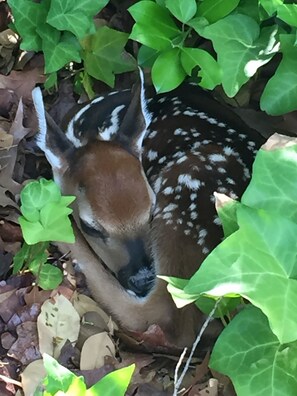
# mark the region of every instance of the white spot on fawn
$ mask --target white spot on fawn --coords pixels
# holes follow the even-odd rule
[[[178,181],[179,183],[184,185],[190,189],[193,190],[197,190],[199,189],[201,185],[201,181],[196,179],[192,179],[191,175],[185,174],[181,174],[180,176],[179,174]]]

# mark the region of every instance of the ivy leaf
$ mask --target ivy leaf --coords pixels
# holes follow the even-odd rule
[[[174,48],[172,49],[161,53],[156,60],[152,68],[152,80],[154,85],[156,89],[159,93],[170,91],[179,86],[184,79],[186,74],[181,64],[180,59],[180,48]]]
[[[52,357],[44,352],[43,357],[43,363],[47,373],[44,383],[46,386],[46,390],[49,394],[53,395],[61,391],[66,392],[74,381],[76,381],[76,375],[66,368],[62,366]],[[81,377],[80,376],[80,380],[83,381]]]
[[[20,197],[23,206],[27,208],[35,208],[39,210],[46,204],[49,202],[58,202],[61,198],[61,194],[58,186],[52,181],[42,178],[38,181],[31,182],[24,187],[21,192]]]
[[[257,154],[253,167],[253,176],[251,181],[241,199],[242,203],[250,207],[261,209],[274,213],[287,218],[297,224],[297,203],[296,199],[297,193],[297,177],[296,173],[297,163],[297,140],[292,140],[292,138],[286,138],[282,141],[282,136],[274,134]]]
[[[40,36],[36,34],[36,30],[38,26],[44,23],[47,12],[48,11],[49,3],[48,1],[44,1],[40,3],[37,3],[33,1],[23,0],[9,0],[8,3],[12,10],[14,17],[14,24],[18,32],[22,38],[21,48],[25,50],[40,51],[42,48],[42,41]]]
[[[222,77],[222,84],[225,91],[229,97],[233,97],[244,83],[252,76],[253,76],[259,67],[267,63],[273,56],[278,49],[278,45],[275,39],[277,31],[276,27],[268,27],[261,30],[255,20],[245,15],[236,14],[230,15],[215,23],[204,28],[201,34],[206,38],[211,40],[218,56],[218,63],[221,69]]]
[[[268,14],[270,16],[272,16],[277,10],[280,5],[282,5],[284,0],[259,0],[259,2]]]
[[[173,277],[159,275],[158,278],[162,279],[168,283],[167,288],[168,291],[171,295],[174,302],[178,308],[181,308],[195,301],[200,297],[199,293],[192,294],[188,294],[184,292],[184,289],[187,285],[189,281],[190,280]]]
[[[13,261],[13,274],[15,274],[20,271],[27,260],[29,256],[30,250],[30,246],[25,243],[24,243],[21,248],[15,255]]]
[[[272,330],[281,343],[291,342],[297,340],[295,328],[297,319],[297,312],[291,302],[297,299],[296,261],[297,241],[297,224],[287,219],[265,211],[252,209],[242,205],[237,210],[239,229],[222,242],[206,259],[199,270],[190,280],[184,291],[190,294],[200,292],[218,297],[232,293],[239,294],[250,301],[254,305],[261,309],[268,319]]]
[[[133,373],[135,369],[135,364],[116,370],[106,375],[98,382],[86,391],[86,396],[95,396],[102,395],[106,396],[123,395],[125,394],[132,377]]]
[[[295,35],[284,34],[280,35],[281,51],[283,56],[282,60],[275,73],[270,79],[266,85],[260,101],[261,109],[272,115],[279,115],[296,110],[297,106],[296,97],[297,99],[297,49],[295,45]]]
[[[153,65],[159,54],[159,51],[153,49],[144,45],[142,45],[139,50],[138,53],[138,63],[140,66],[147,67],[151,68]]]
[[[47,23],[61,31],[67,30],[71,32],[80,39],[87,34],[91,33],[93,17],[108,3],[108,0],[95,0],[97,1],[89,0],[71,1],[57,0],[52,0],[47,17]]]
[[[189,48],[183,47],[181,54],[181,63],[184,69],[188,75],[192,76],[192,70],[197,66],[201,67],[198,73],[198,77],[201,77],[201,81],[199,83],[200,86],[206,89],[210,89],[211,90],[221,83],[221,71],[219,66],[215,59],[207,52],[201,49],[197,48]]]
[[[297,27],[297,5],[295,4],[281,4],[277,9],[277,14],[278,18],[279,18],[288,24],[292,26]]]
[[[38,260],[34,260],[29,266],[29,270],[36,276],[38,276],[37,280],[38,286],[45,290],[51,290],[55,289],[59,285],[60,285],[63,279],[63,275],[61,269],[52,265],[48,263],[42,263]]]
[[[41,180],[32,182],[25,186],[21,193],[21,200],[22,204],[21,209],[23,215],[19,219],[25,241],[29,245],[44,241],[51,241],[74,242],[74,235],[68,215],[73,211],[67,207],[75,198],[71,196],[67,197],[62,197],[58,186],[52,180],[40,179]],[[35,216],[37,210],[38,216]]]
[[[240,203],[227,196],[223,194],[218,193],[214,192],[215,200],[215,204],[217,212],[222,223],[224,233],[224,237],[226,238],[233,233],[238,230],[238,226],[236,213]]]
[[[275,335],[271,331],[267,319],[260,310],[254,307],[248,307],[239,313],[223,331],[215,344],[210,361],[210,367],[215,370],[230,377],[235,388],[236,394],[243,396],[258,396],[278,394],[279,395],[295,395],[297,387],[297,342],[293,342],[282,346]]]
[[[42,49],[44,53],[45,59],[45,73],[52,73],[60,69],[64,66],[71,61],[79,62],[81,61],[80,50],[81,48],[76,38],[72,33],[68,32],[64,32],[62,33],[47,24],[37,29],[37,31],[42,38]]]
[[[195,0],[187,0],[186,2],[183,0],[166,0],[165,5],[166,3],[166,6],[173,15],[179,20],[184,23],[186,23],[192,18],[193,18],[197,10],[197,5]]]
[[[147,46],[156,50],[165,50],[172,47],[172,40],[182,33],[178,28],[177,28],[169,11],[157,4],[151,1],[143,0],[145,1],[138,2],[128,9],[130,13],[136,22],[133,27],[132,31],[130,35],[130,39],[135,40]]]
[[[83,40],[82,44],[85,51],[84,50],[85,71],[93,77],[105,82],[112,87],[114,86],[114,78],[115,73],[121,73],[127,71],[135,70],[136,66],[135,60],[126,53],[125,54],[124,48],[128,39],[128,34],[111,29],[106,26],[103,26],[97,30],[95,34],[90,36]]]
[[[214,23],[223,18],[232,12],[239,4],[240,0],[204,0],[203,2],[199,2],[197,8],[197,16],[206,18],[210,24]]]

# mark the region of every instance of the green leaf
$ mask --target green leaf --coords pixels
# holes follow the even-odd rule
[[[203,17],[207,19],[210,24],[211,24],[223,18],[232,12],[236,8],[240,1],[241,0],[205,0],[198,3],[197,16]]]
[[[63,278],[63,274],[60,268],[54,266],[48,263],[44,263],[37,261],[39,260],[35,260],[29,265],[29,269],[37,278],[37,283],[42,289],[46,290],[50,290],[54,289],[62,283]]]
[[[174,277],[163,276],[161,275],[157,277],[161,279],[162,279],[168,283],[167,288],[168,291],[171,295],[175,303],[178,308],[181,308],[195,301],[199,298],[199,294],[193,294],[195,295],[184,293],[184,289],[188,283],[188,280]]]
[[[261,19],[261,13],[259,7],[259,0],[241,0],[236,8],[233,12],[233,14],[243,14],[248,16],[252,18],[258,23],[260,23]],[[267,16],[265,12],[265,20]]]
[[[82,41],[82,45],[85,50],[83,57],[84,57],[85,71],[91,76],[104,82],[113,88],[114,84],[115,73],[122,73],[122,72],[135,70],[136,66],[136,63],[134,59],[123,50],[128,40],[128,34],[117,31],[109,28],[105,25],[97,30],[95,34],[88,37]]]
[[[297,83],[296,85],[297,77],[297,48],[295,45],[295,35],[284,34],[280,35],[281,51],[283,56],[282,60],[275,73],[270,79],[267,84],[262,95],[260,103],[261,109],[272,115],[279,115],[296,110],[297,108]]]
[[[172,40],[182,33],[177,27],[174,22],[169,11],[157,4],[151,1],[144,0],[136,3],[131,8],[130,6],[129,11],[136,22],[133,27],[132,31],[130,35],[130,39],[135,40],[147,46],[156,50],[165,50],[172,47]]]
[[[13,274],[15,274],[21,270],[27,260],[29,256],[30,248],[26,243],[24,243],[21,248],[15,255],[13,261]]]
[[[85,90],[89,98],[91,99],[95,97],[95,93],[92,87],[92,84],[93,80],[91,76],[87,73],[85,71],[82,75],[82,83]]]
[[[197,66],[201,67],[197,75],[202,78],[199,84],[200,86],[206,89],[210,89],[211,90],[221,83],[221,71],[218,64],[212,56],[207,52],[201,49],[197,48],[187,48],[183,47],[181,54],[181,63],[184,69],[188,75],[192,76],[192,70]]]
[[[250,307],[240,312],[232,321],[222,333],[215,344],[210,361],[210,367],[214,370],[218,371],[230,377],[235,388],[236,394],[242,396],[252,396],[274,395],[295,396],[297,387],[297,344],[296,342],[285,345],[281,345],[270,329],[266,318],[260,310],[254,307]]]
[[[292,302],[297,300],[297,271],[296,262],[297,240],[297,224],[281,216],[261,210],[252,209],[242,205],[237,210],[239,229],[220,244],[205,260],[199,270],[190,280],[184,291],[190,294],[203,293],[219,297],[232,293],[239,294],[250,301],[254,305],[260,308],[269,319],[270,327],[281,343],[291,342],[297,340],[296,328],[297,312]]]
[[[224,237],[226,238],[233,233],[238,230],[237,216],[236,214],[237,210],[240,205],[240,203],[230,198],[223,194],[215,193],[215,197],[216,201],[215,202],[217,212],[222,223],[224,233]]]
[[[172,90],[180,85],[185,78],[186,74],[181,64],[180,59],[180,49],[174,48],[168,51],[163,52],[159,55],[153,66],[152,71],[152,80],[155,87],[158,93],[166,92]]]
[[[173,15],[179,20],[184,23],[186,23],[192,18],[193,18],[196,13],[197,9],[197,5],[195,0],[187,0],[186,2],[183,0],[166,0],[166,3],[165,1],[166,6]]]
[[[47,76],[46,80],[44,84],[44,88],[47,90],[55,86],[57,87],[57,72],[53,72],[48,75]]]
[[[139,50],[138,55],[138,64],[143,67],[147,67],[151,68],[153,65],[159,54],[159,51],[153,49],[144,45],[142,45]]]
[[[132,377],[133,373],[135,369],[135,364],[117,370],[110,373],[106,375],[98,382],[86,391],[86,396],[124,396]]]
[[[81,48],[79,43],[75,36],[71,33],[67,32],[62,33],[47,24],[37,29],[39,34],[42,38],[42,49],[44,53],[45,59],[45,73],[52,73],[57,71],[71,61],[79,62],[81,61],[80,50]]]
[[[272,16],[277,10],[279,6],[283,4],[283,0],[259,0],[259,2],[268,14],[270,16]]]
[[[46,387],[46,391],[53,395],[60,391],[67,392],[72,383],[76,381],[77,376],[69,370],[62,366],[52,357],[45,353],[43,355],[43,362],[47,373],[47,377],[45,378],[44,383]],[[82,377],[79,377],[80,381],[84,382],[83,381]]]
[[[288,24],[292,26],[297,27],[297,4],[281,4],[277,9],[277,17],[279,18]]]
[[[275,26],[263,28],[261,31],[255,20],[245,15],[236,14],[230,15],[209,26],[206,26],[201,34],[212,41],[214,47],[217,53],[218,63],[221,69],[222,77],[222,84],[225,91],[229,97],[233,97],[244,83],[247,82],[250,77],[254,75],[259,67],[267,63],[273,56],[278,49],[278,45],[275,39],[277,29]]]
[[[242,298],[237,295],[233,295],[235,296],[221,298],[221,299],[213,315],[214,318],[221,318],[232,313],[238,306],[241,302]],[[203,295],[196,300],[195,305],[205,314],[209,315],[213,309],[218,299],[210,296]]]
[[[45,205],[49,202],[58,202],[61,198],[61,194],[59,188],[52,180],[47,180],[42,178],[38,181],[34,181],[27,184],[22,190],[20,196],[21,201],[23,206],[28,209],[35,208],[39,210]]]
[[[52,0],[51,3],[46,22],[60,31],[69,31],[79,38],[81,38],[92,32],[93,24],[93,18],[108,2],[108,0],[95,0],[97,1],[89,0],[71,1],[57,0]]]
[[[22,204],[21,208],[23,215],[19,219],[25,241],[30,245],[43,241],[51,241],[74,242],[74,235],[68,215],[73,211],[67,207],[76,197],[62,197],[59,188],[53,181],[49,181],[44,179],[39,179],[41,180],[32,182],[25,186],[21,193],[21,200]],[[38,210],[39,215],[38,220],[31,214],[34,209]]]
[[[36,32],[37,27],[44,22],[45,18],[48,8],[49,3],[45,1],[41,3],[37,3],[33,1],[23,0],[9,0],[8,3],[12,10],[14,18],[14,24],[18,32],[22,38],[21,49],[27,50],[40,51],[42,47],[41,45],[42,41],[40,37]]]
[[[253,167],[253,177],[248,187],[242,197],[242,203],[253,208],[262,209],[278,215],[283,216],[297,223],[297,203],[296,199],[297,193],[297,176],[296,172],[297,164],[297,144],[289,147],[269,150],[265,148],[260,150],[257,155]]]

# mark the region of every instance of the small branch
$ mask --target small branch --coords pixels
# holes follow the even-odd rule
[[[212,310],[205,321],[198,334],[194,342],[189,356],[187,360],[184,368],[179,378],[178,377],[178,372],[182,361],[186,352],[187,348],[185,348],[178,362],[175,370],[174,383],[174,391],[173,396],[177,396],[179,392],[179,389],[184,378],[188,370],[191,360],[196,349],[208,325],[213,318],[213,316],[218,306],[221,301],[220,297],[216,302]]]
[[[0,375],[0,380],[1,380],[7,383],[10,383],[19,387],[22,388],[22,383],[11,378],[5,376],[1,374]]]

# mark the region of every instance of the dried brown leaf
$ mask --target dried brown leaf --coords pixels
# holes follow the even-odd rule
[[[23,388],[24,396],[32,396],[37,387],[43,380],[43,379],[46,375],[46,371],[43,364],[43,360],[39,359],[32,362],[25,368],[21,375],[21,381]]]
[[[289,147],[297,144],[297,138],[295,138],[276,133],[272,135],[262,147],[263,150],[271,151],[276,149]]]
[[[41,308],[41,312],[37,320],[39,340],[39,346],[41,353],[46,353],[58,359],[61,350],[67,339],[71,342],[76,342],[79,334],[80,320],[79,315],[69,300],[62,295],[57,295],[51,299],[44,302]]]
[[[37,359],[40,359],[41,355],[37,347],[38,343],[38,339],[36,322],[29,322],[27,321],[16,327],[18,337],[17,340],[8,351],[8,355],[20,361],[23,365],[27,365],[31,362]]]
[[[114,357],[115,353],[115,347],[113,342],[107,332],[103,332],[94,335],[88,338],[84,344],[81,352],[80,369],[83,370],[89,370],[102,367],[104,363],[105,356],[109,356]]]
[[[24,71],[12,71],[8,76],[0,75],[0,88],[12,90],[14,92],[15,92],[19,99],[21,98],[26,99],[31,99],[31,93],[33,89],[37,83],[42,83],[46,80],[42,68],[35,68],[30,70]]]
[[[7,188],[11,192],[15,194],[20,192],[21,187],[19,183],[15,182],[13,179],[13,174],[16,162],[17,156],[17,151],[18,145],[23,138],[31,131],[23,126],[23,106],[22,101],[20,101],[14,122],[13,122],[9,133],[13,136],[13,146],[8,150],[0,150],[0,167],[3,168],[0,174],[0,186]]]

